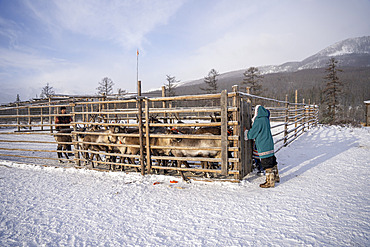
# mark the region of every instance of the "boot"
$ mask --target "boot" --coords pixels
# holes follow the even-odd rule
[[[275,178],[275,182],[278,183],[280,182],[280,176],[279,178],[278,168],[276,164],[272,169],[273,169],[274,174]]]
[[[275,176],[273,170],[273,168],[268,168],[265,170],[266,178],[266,182],[262,184],[260,184],[260,187],[263,188],[267,188],[274,187],[275,185]]]

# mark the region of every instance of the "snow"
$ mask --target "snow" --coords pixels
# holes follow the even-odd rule
[[[370,246],[370,185],[369,181],[370,149],[370,129],[330,126],[321,126],[308,131],[290,145],[277,153],[281,181],[275,188],[263,189],[258,186],[265,179],[253,173],[249,175],[240,183],[193,181],[187,183],[176,177],[117,172],[101,172],[83,169],[46,167],[40,165],[28,165],[14,161],[0,161],[0,246]],[[174,179],[177,183],[171,183]]]

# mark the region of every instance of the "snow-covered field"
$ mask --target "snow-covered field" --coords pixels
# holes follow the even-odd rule
[[[69,168],[56,168],[22,164],[14,161],[0,161],[0,246],[370,246],[369,236],[370,232],[370,128],[323,127],[319,126],[302,135],[299,139],[277,153],[281,178],[281,182],[275,188],[267,189],[258,188],[265,178],[250,174],[241,183],[193,181],[187,184],[178,178],[153,175],[128,174],[119,172],[106,172]],[[174,179],[179,183],[171,183]]]

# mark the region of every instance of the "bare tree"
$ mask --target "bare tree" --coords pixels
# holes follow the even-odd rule
[[[48,82],[46,86],[42,88],[42,91],[40,95],[40,98],[47,98],[52,95],[55,94],[55,93],[52,86],[48,85],[50,84]]]
[[[166,75],[167,84],[165,84],[165,85],[167,92],[167,96],[171,97],[174,96],[175,96],[175,90],[176,86],[175,84],[180,82],[180,80],[176,80],[176,78],[174,75],[173,77],[169,75]]]
[[[339,102],[342,92],[343,87],[343,83],[339,79],[337,75],[338,72],[342,72],[343,70],[337,68],[338,61],[332,56],[327,64],[328,65],[326,69],[327,74],[324,78],[326,81],[326,86],[322,92],[323,94],[323,103],[326,107],[326,112],[324,113],[326,120],[325,122],[331,123],[335,122],[336,118],[336,114],[340,109]]]
[[[113,87],[114,83],[110,78],[106,77],[104,77],[100,83],[99,81],[99,87],[97,88],[98,92],[98,94],[102,94],[109,95],[113,93]]]
[[[250,87],[250,93],[254,95],[260,95],[262,90],[262,85],[259,83],[262,81],[263,77],[257,67],[250,67],[250,68],[243,73],[243,74],[245,77],[243,80],[242,84],[245,85],[245,83],[247,87]]]
[[[218,92],[217,78],[215,77],[219,76],[219,73],[214,69],[212,69],[204,79],[204,83],[205,82],[207,87],[203,88],[201,87],[199,88],[207,93],[213,94]]]

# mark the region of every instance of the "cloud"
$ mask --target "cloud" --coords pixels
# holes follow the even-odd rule
[[[47,1],[47,7],[44,7],[45,1],[32,0],[26,3],[39,20],[46,23],[51,32],[60,32],[64,30],[83,35],[96,39],[113,41],[115,43],[125,48],[139,47],[145,39],[145,35],[157,27],[166,24],[181,6],[184,1],[158,0],[143,0],[139,1],[121,0],[104,1],[104,0],[89,1],[83,0],[68,0],[58,1],[60,0]]]
[[[21,31],[18,26],[14,21],[5,19],[0,16],[0,37],[8,41],[8,47],[14,47],[17,43],[17,38],[19,35]]]
[[[40,71],[47,70],[53,67],[59,66],[67,63],[65,60],[53,58],[41,57],[36,54],[33,54],[25,51],[19,50],[12,50],[0,48],[0,54],[3,54],[0,58],[0,68],[5,69],[16,69],[29,71],[31,70],[36,71]]]
[[[132,92],[136,91],[136,49],[140,48],[139,65],[139,79],[143,81],[143,90],[158,88],[165,83],[166,75],[176,76],[178,80],[184,81],[203,78],[213,68],[222,73],[257,66],[301,60],[340,40],[358,36],[369,35],[369,17],[370,2],[362,0],[347,1],[289,0],[284,1],[222,0],[91,0],[19,0],[1,2],[0,17],[0,82],[2,86],[16,87],[28,89],[21,96],[26,95],[35,96],[48,81],[57,92],[75,94],[95,93],[98,81],[107,76],[115,82],[115,89],[122,88]]]

